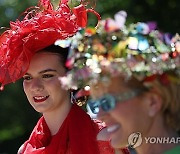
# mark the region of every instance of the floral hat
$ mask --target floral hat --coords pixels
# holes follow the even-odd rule
[[[105,20],[101,20],[97,28],[93,28],[89,27],[81,31],[75,36],[71,39],[71,51],[67,62],[67,66],[70,70],[65,77],[60,78],[61,81],[65,88],[83,88],[88,89],[90,83],[95,83],[100,80],[103,81],[108,82],[110,76],[115,76],[120,74],[124,75],[126,79],[131,79],[129,78],[134,77],[141,81],[150,81],[156,78],[156,77],[160,77],[162,82],[166,84],[171,81],[180,83],[180,38],[178,34],[172,36],[168,33],[163,33],[156,28],[156,23],[154,22],[145,23],[141,22],[125,25],[126,17],[127,15],[125,11],[119,11],[115,16],[113,20],[109,18]],[[61,45],[61,42],[58,43]]]
[[[67,5],[69,0],[61,0],[58,8],[54,9],[52,4],[51,4],[50,0],[39,0],[38,6],[31,7],[24,12],[24,16],[22,20],[18,20],[18,19],[14,22],[10,22],[10,28],[5,31],[0,37],[0,79],[1,89],[3,89],[4,85],[9,83],[14,82],[22,77],[26,72],[29,66],[30,60],[34,53],[54,43],[58,39],[63,40],[73,36],[79,29],[85,27],[87,23],[87,12],[93,12],[99,18],[100,18],[99,14],[92,9],[85,9],[86,5],[82,0],[78,6],[71,8]]]

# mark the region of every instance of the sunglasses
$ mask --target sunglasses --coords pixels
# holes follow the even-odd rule
[[[100,108],[104,111],[107,112],[108,112],[115,108],[116,104],[117,103],[121,103],[130,99],[132,99],[132,98],[137,96],[143,92],[143,90],[137,89],[135,90],[130,91],[123,93],[122,93],[118,95],[105,94],[105,95],[98,99],[89,99],[87,103],[88,107],[91,111],[93,114],[97,114],[99,112]]]

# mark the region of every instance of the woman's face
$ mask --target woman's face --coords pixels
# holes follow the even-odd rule
[[[143,133],[141,134],[146,134],[151,123],[151,120],[148,115],[146,109],[145,104],[146,99],[143,96],[143,94],[138,95],[140,96],[136,96],[126,101],[120,102],[116,104],[116,107],[108,112],[103,111],[101,108],[98,114],[98,118],[106,123],[108,132],[107,135],[111,141],[111,145],[116,148],[119,148],[127,146],[128,142],[128,136],[133,133],[138,132]],[[118,77],[116,77],[111,79],[111,81],[110,85],[105,85],[101,83],[95,86],[91,87],[91,93],[92,97],[97,98],[101,98],[104,94],[108,93],[112,95],[119,95],[125,92],[128,92],[133,89],[131,89],[126,86],[123,82],[122,78]]]
[[[67,91],[63,90],[60,83],[58,79],[59,76],[63,76],[65,73],[65,68],[61,65],[60,61],[60,57],[57,54],[45,52],[39,52],[34,55],[30,63],[30,64],[29,68],[27,72],[24,76],[24,80],[23,85],[25,93],[30,103],[36,111],[43,113],[49,112],[53,111],[53,112],[66,103],[67,103],[65,99],[67,99],[68,95]]]

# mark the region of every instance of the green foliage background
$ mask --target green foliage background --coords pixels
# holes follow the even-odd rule
[[[22,87],[22,82],[21,80],[17,82],[6,86],[4,91],[0,92],[0,153],[7,154],[15,154],[20,145],[28,138],[33,128],[37,121],[39,114],[34,111],[28,102],[24,94]],[[160,29],[165,32],[170,32],[174,34],[176,32],[180,33],[180,12],[179,14],[180,6],[180,0],[98,0],[96,6],[96,10],[101,14],[102,18],[109,17],[113,17],[114,14],[120,10],[125,10],[128,15],[127,22],[148,21],[156,21]],[[31,6],[37,4],[37,0],[0,0],[0,27],[9,27],[9,21],[14,21],[26,8]],[[96,21],[93,15],[89,13],[90,17],[88,25],[95,25]],[[58,0],[51,0],[54,4],[58,4]]]

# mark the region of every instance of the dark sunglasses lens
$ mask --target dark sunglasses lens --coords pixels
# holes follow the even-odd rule
[[[111,110],[115,107],[115,102],[116,104],[115,98],[111,95],[107,94],[109,95],[106,95],[100,100],[101,108],[105,111],[107,112]]]
[[[89,100],[88,103],[88,105],[92,113],[97,114],[99,111],[99,102],[95,100]]]

